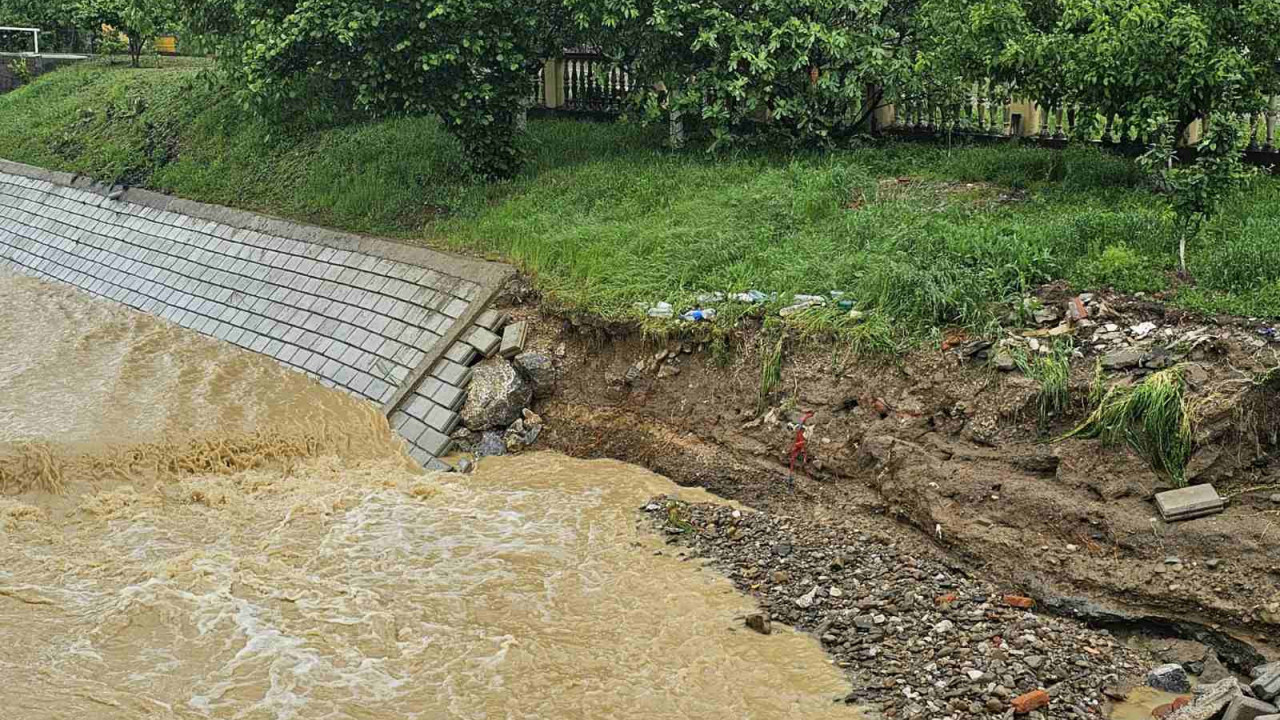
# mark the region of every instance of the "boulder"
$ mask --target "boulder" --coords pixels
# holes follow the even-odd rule
[[[556,385],[556,372],[552,358],[547,354],[530,351],[518,354],[512,361],[516,369],[531,386],[535,397],[545,397],[553,393]]]
[[[460,413],[463,424],[470,430],[479,431],[506,427],[522,416],[522,411],[531,401],[534,392],[527,381],[503,358],[492,357],[475,366],[468,389],[466,401]]]

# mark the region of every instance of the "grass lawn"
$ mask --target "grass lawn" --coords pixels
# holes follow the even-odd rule
[[[293,118],[284,125],[256,119],[191,63],[140,69],[92,64],[60,70],[0,99],[0,157],[159,189],[186,197],[511,261],[530,273],[548,300],[615,319],[644,315],[637,304],[666,299],[681,308],[706,291],[849,292],[871,319],[859,325],[885,337],[922,337],[941,325],[986,326],[1004,316],[1027,288],[1061,279],[1082,290],[1106,287],[1159,294],[1175,305],[1256,316],[1280,316],[1280,179],[1261,178],[1188,249],[1193,283],[1175,283],[1176,252],[1170,217],[1132,162],[1083,148],[1064,152],[1013,146],[952,148],[906,144],[878,145],[825,154],[754,151],[716,158],[696,149],[664,151],[654,131],[629,125],[534,119],[527,139],[531,163],[513,182],[485,185],[467,179],[456,144],[430,117],[341,123],[315,117]],[[807,318],[810,327],[862,333],[833,309]]]

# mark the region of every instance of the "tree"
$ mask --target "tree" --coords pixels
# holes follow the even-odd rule
[[[76,19],[79,0],[0,0],[0,26],[33,27],[42,30],[41,45],[45,51],[53,50],[55,46],[49,42],[61,31],[70,31],[76,29]],[[0,33],[0,51],[28,51],[32,49],[30,33]]]
[[[1147,157],[1160,189],[1168,194],[1177,219],[1180,259],[1185,273],[1185,245],[1239,185],[1243,172],[1239,159],[1243,137],[1234,119],[1261,111],[1268,95],[1280,91],[1280,2],[1269,0],[966,0],[967,38],[955,44],[964,50],[985,44],[990,50],[973,68],[1007,78],[1044,106],[1076,106],[1087,116],[1120,117],[1133,138],[1141,142],[1160,140],[1165,148]],[[1197,147],[1198,161],[1175,169],[1173,149],[1195,121],[1210,119],[1208,135]]]
[[[510,177],[523,160],[517,142],[520,118],[534,95],[534,82],[545,58],[559,54],[567,20],[558,0],[512,3],[502,0],[241,0],[203,10],[204,29],[221,35],[225,64],[247,100],[266,108],[293,107],[318,100],[377,114],[437,114],[460,142],[474,170],[488,178]]]
[[[79,18],[104,32],[107,27],[126,36],[132,67],[139,67],[141,54],[147,47],[152,46],[157,36],[166,30],[173,21],[173,2],[169,0],[81,0],[79,7]]]
[[[866,129],[873,112],[921,79],[914,61],[922,18],[942,0],[759,0],[747,6],[733,0],[569,0],[580,28],[614,62],[626,68],[638,88],[633,97],[651,121],[670,113],[699,116],[720,145],[745,136],[785,134],[798,143],[824,145],[843,135]]]

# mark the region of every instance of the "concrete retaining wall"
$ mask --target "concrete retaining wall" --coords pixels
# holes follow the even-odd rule
[[[472,326],[511,269],[504,265],[467,260],[412,246],[346,234],[136,190],[119,193],[70,176],[0,161],[0,265],[25,274],[63,282],[278,360],[289,367],[381,405],[424,466],[442,467],[436,459],[446,452],[470,375],[468,365],[480,352],[492,350]]]

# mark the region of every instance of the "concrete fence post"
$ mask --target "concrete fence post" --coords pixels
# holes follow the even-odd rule
[[[564,61],[560,59],[552,59],[545,62],[543,77],[543,102],[546,108],[560,108],[565,104],[564,91]]]
[[[1270,102],[1270,106],[1266,114],[1266,141],[1264,146],[1264,150],[1273,151],[1277,150],[1276,139],[1276,134],[1277,116],[1280,115],[1280,96],[1273,96]]]
[[[672,147],[677,149],[683,147],[685,139],[684,127],[680,111],[674,110],[670,112],[669,123],[669,141]]]

